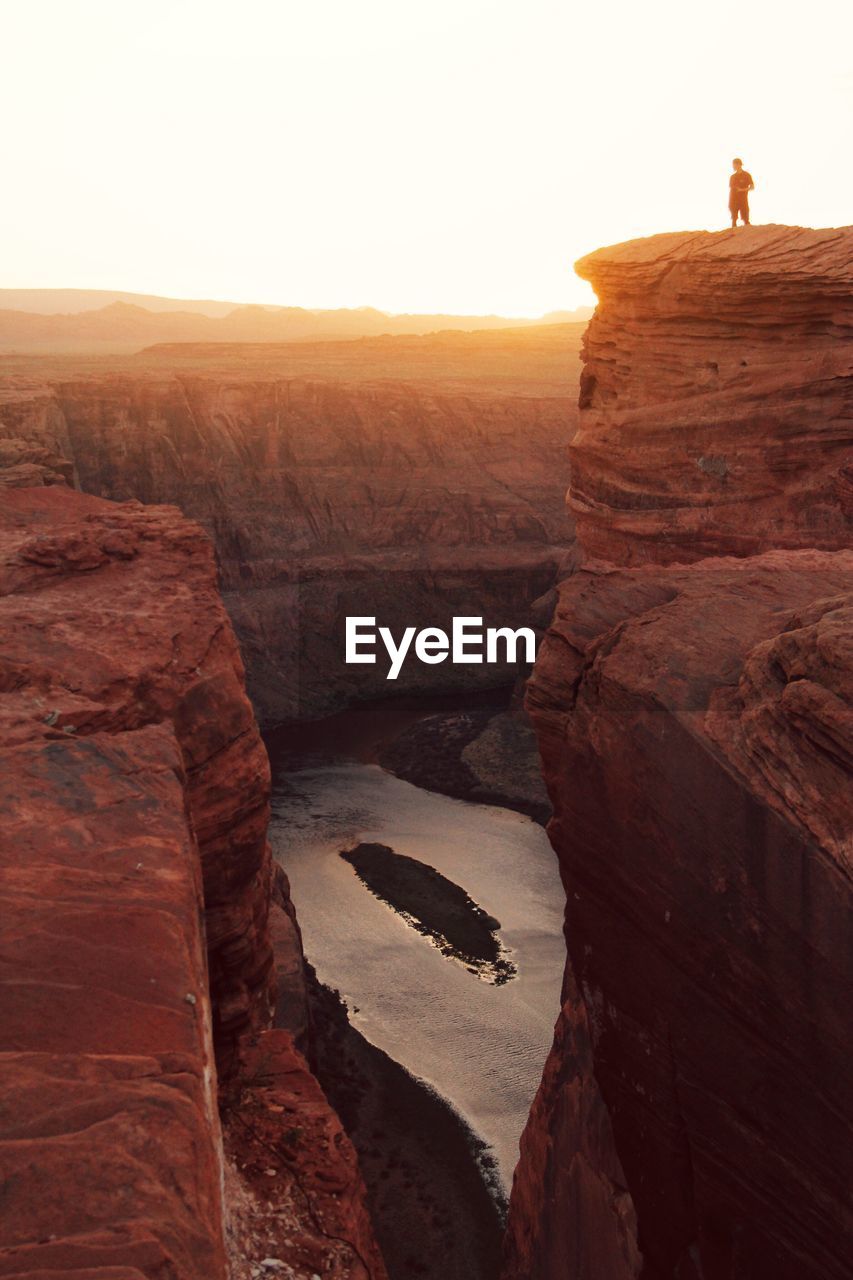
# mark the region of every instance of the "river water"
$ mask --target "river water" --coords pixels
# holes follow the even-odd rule
[[[562,935],[563,893],[554,856],[542,826],[511,810],[448,798],[402,781],[364,757],[361,748],[341,734],[337,747],[326,742],[322,755],[272,752],[274,777],[271,834],[274,854],[290,878],[307,957],[322,982],[340,991],[360,1032],[449,1102],[493,1153],[503,1185],[508,1190],[518,1155],[519,1139],[539,1083],[559,1005],[565,950]],[[447,956],[372,893],[338,852],[361,841],[377,841],[432,866],[465,889],[472,899],[501,922],[500,939],[518,975],[503,985],[490,985]]]

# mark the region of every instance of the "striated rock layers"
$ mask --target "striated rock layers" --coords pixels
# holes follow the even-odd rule
[[[522,1280],[843,1280],[853,1251],[853,1148],[851,858],[853,851],[853,564],[844,485],[850,442],[849,324],[853,233],[757,228],[739,234],[665,236],[597,252],[579,265],[600,290],[600,309],[590,327],[571,495],[587,564],[562,586],[555,618],[539,654],[528,696],[554,811],[550,832],[566,885],[569,971],[553,1050],[525,1136],[510,1209],[506,1277]],[[696,464],[699,457],[726,459],[716,473]]]
[[[268,762],[245,691],[239,651],[217,592],[215,564],[207,536],[174,510],[129,504],[120,507],[59,487],[10,490],[3,501],[2,704],[5,749],[35,743],[50,757],[80,743],[85,751],[108,736],[166,723],[182,763],[186,804],[201,857],[210,984],[215,1012],[214,1033],[224,1056],[242,1031],[268,1021],[272,962],[267,926],[272,871],[268,842]]]
[[[3,1175],[0,1276],[220,1278],[227,1275],[224,1229],[234,1207],[223,1201],[223,1162],[213,1045],[218,1049],[220,1079],[239,1095],[258,1034],[269,1023],[275,986],[268,923],[272,885],[267,833],[269,767],[246,694],[239,652],[217,591],[213,551],[204,532],[173,509],[111,504],[65,488],[52,458],[27,461],[47,482],[40,487],[8,487],[0,504],[0,864],[2,868],[0,925],[0,1165]],[[297,1087],[295,1077],[265,1124],[268,1137],[277,1114],[295,1131],[304,1104],[328,1140],[307,1150],[289,1139],[287,1176],[279,1175],[278,1206],[305,1246],[325,1257],[322,1234],[313,1223],[318,1163],[359,1202],[362,1191],[351,1148],[310,1077]],[[363,1204],[359,1213],[335,1209],[338,1236],[321,1273],[365,1278],[370,1250]],[[282,1031],[269,1054],[307,1078],[307,1068]],[[298,932],[291,920],[278,939],[300,959]],[[242,1187],[239,1205],[249,1203],[251,1188]]]
[[[266,721],[321,715],[355,698],[512,680],[516,668],[409,664],[395,683],[386,681],[387,662],[348,668],[344,663],[344,617],[374,616],[398,636],[406,625],[448,627],[454,614],[482,616],[486,625],[526,625],[530,604],[550,588],[572,538],[563,503],[567,469],[565,446],[573,411],[563,397],[463,393],[399,383],[365,385],[288,379],[139,373],[56,382],[42,394],[6,398],[0,409],[0,434],[56,451],[74,461],[79,488],[109,498],[173,503],[204,525],[216,543],[225,601],[240,639],[253,703]]]
[[[619,564],[668,563],[716,555],[750,555],[772,547],[835,549],[849,544],[853,530],[853,463],[850,456],[850,421],[853,416],[853,301],[850,296],[853,231],[763,227],[742,235],[667,234],[597,251],[577,263],[577,272],[594,286],[600,301],[585,335],[580,395],[581,423],[573,444],[570,504],[585,553]]]

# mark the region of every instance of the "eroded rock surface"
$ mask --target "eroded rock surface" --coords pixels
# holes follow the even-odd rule
[[[851,1032],[851,714],[853,570],[845,480],[850,444],[850,232],[760,228],[744,234],[661,236],[593,254],[579,266],[602,293],[589,334],[571,493],[586,566],[561,585],[555,619],[540,650],[528,697],[555,815],[549,828],[567,890],[568,997],[525,1138],[511,1202],[507,1275],[535,1280],[622,1280],[843,1280],[853,1251]]]
[[[326,714],[354,699],[512,681],[516,667],[407,664],[391,685],[383,652],[375,666],[344,663],[344,617],[374,616],[398,637],[406,626],[450,628],[453,615],[482,616],[486,625],[528,625],[531,604],[551,588],[572,536],[564,505],[568,467],[565,448],[576,412],[567,395],[541,394],[532,373],[530,394],[507,394],[387,380],[370,384],[187,371],[177,374],[145,372],[60,380],[28,390],[6,387],[0,405],[0,432],[64,453],[75,464],[75,481],[84,491],[115,499],[173,503],[206,527],[216,545],[225,602],[238,634],[255,709],[268,722]],[[566,344],[566,369],[576,353]]]
[[[225,1278],[217,1119],[198,851],[186,808],[184,766],[171,728],[160,724],[75,738],[44,726],[45,703],[36,711],[32,733],[7,713],[8,693],[0,699],[0,718],[16,737],[0,751],[2,905],[0,1131],[3,1202],[0,1217],[0,1276],[94,1276]]]
[[[232,1268],[230,1280],[252,1280],[260,1274],[305,1277],[319,1275],[337,1280],[386,1280],[387,1273],[373,1234],[355,1151],[307,1063],[287,1030],[275,1029],[265,1033],[246,1057],[239,1094],[223,1112],[229,1208],[228,1246]]]
[[[280,1256],[302,1267],[304,1245],[318,1274],[382,1280],[384,1271],[372,1240],[354,1153],[293,1041],[307,1030],[301,943],[284,876],[272,884],[267,835],[269,767],[247,696],[236,642],[217,591],[213,549],[204,532],[173,509],[104,502],[57,484],[7,490],[0,506],[0,864],[2,871],[0,926],[0,1166],[3,1176],[0,1276],[217,1280],[261,1265],[270,1239],[238,1232],[248,1191],[234,1176],[225,1202],[217,1085],[229,1099],[229,1120],[249,1124],[262,1064],[273,1057],[287,1078],[264,1114],[264,1141],[294,1156],[294,1167],[264,1197],[265,1212],[292,1226],[293,1249]],[[276,972],[283,984],[276,1012],[290,1030],[266,1031],[274,1008],[273,958],[268,921],[271,899],[275,904]]]
[[[853,1091],[845,1065],[850,1053],[850,778],[840,728],[851,716],[832,686],[850,676],[849,632],[838,627],[853,598],[853,554],[775,553],[744,560],[705,561],[688,569],[581,572],[565,588],[529,694],[556,816],[551,831],[568,889],[566,930],[571,962],[590,1017],[597,1079],[611,1115],[617,1148],[638,1213],[642,1252],[652,1275],[843,1277],[852,1224],[847,1207]],[[756,699],[757,675],[778,650],[792,654],[789,670],[776,666]],[[820,648],[814,643],[812,619],[826,620]],[[814,656],[808,673],[797,666],[799,652]]]
[[[567,969],[554,1043],[522,1138],[519,1176],[514,1181],[502,1271],[503,1280],[533,1280],[540,1277],[569,1277],[573,1280],[635,1280],[643,1263],[637,1243],[636,1212],[614,1144],[611,1121],[595,1078],[590,1028],[585,1006],[576,988],[571,968]]]
[[[218,594],[212,548],[204,532],[173,509],[111,504],[59,486],[8,492],[2,507],[3,596],[2,707],[6,748],[32,741],[74,741],[160,723],[170,725],[185,770],[187,806],[200,853],[204,884],[205,922],[216,1040],[224,1063],[240,1033],[269,1020],[272,957],[267,932],[271,868],[267,839],[269,766],[244,687],[241,657]]]
[[[853,530],[853,472],[850,455],[850,422],[853,415],[853,297],[851,291],[853,227],[818,231],[785,227],[754,227],[720,233],[665,234],[597,251],[578,262],[577,271],[594,286],[600,302],[585,336],[580,398],[581,425],[573,443],[570,504],[586,555],[624,564],[683,562],[709,555],[750,555],[773,547],[838,549],[849,545]]]

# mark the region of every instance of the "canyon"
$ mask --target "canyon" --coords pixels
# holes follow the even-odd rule
[[[319,1031],[304,963],[298,898],[269,852],[270,768],[257,722],[309,739],[312,720],[388,693],[383,670],[343,664],[345,616],[372,615],[391,626],[450,626],[454,614],[544,632],[526,696],[553,813],[547,828],[565,891],[566,964],[552,1045],[526,1126],[510,1199],[501,1280],[843,1280],[851,1250],[850,901],[853,560],[850,444],[853,231],[768,227],[659,236],[597,251],[577,265],[600,299],[576,364],[577,326],[311,344],[171,345],[120,357],[15,357],[0,381],[0,717],[2,721],[3,917],[0,1157],[9,1187],[0,1276],[251,1278],[268,1274],[385,1279],[370,1201],[352,1140],[316,1080]],[[526,668],[411,664],[400,670],[401,692],[459,695],[527,676]],[[511,754],[490,756],[496,796],[528,765]],[[446,956],[427,954],[435,970],[492,991]],[[463,823],[468,861],[481,853],[473,813]],[[487,867],[471,898],[491,913]],[[493,811],[505,832],[528,819]],[[374,766],[378,787],[405,788]],[[478,738],[459,754],[473,768]]]
[[[14,1187],[0,1248],[0,1275],[230,1275],[237,1280],[267,1274],[385,1277],[354,1148],[314,1076],[320,1036],[287,878],[269,857],[269,766],[246,690],[245,655],[258,718],[270,723],[340,705],[354,695],[329,657],[344,595],[396,617],[419,601],[426,620],[448,618],[473,602],[497,623],[528,620],[529,606],[552,586],[572,542],[561,494],[568,384],[561,344],[526,332],[516,353],[529,357],[523,372],[506,364],[511,338],[500,332],[391,344],[334,344],[325,369],[317,351],[307,357],[320,376],[305,378],[305,356],[286,347],[262,352],[263,370],[245,370],[260,354],[199,351],[145,353],[124,363],[15,361],[0,382],[0,517],[3,533],[4,871],[4,1117],[2,1157]],[[469,1135],[449,1113],[435,1129],[453,1147],[459,1182],[482,1222],[471,1265],[498,1249],[498,1210],[468,1149]],[[546,461],[532,471],[525,465],[522,439],[540,438]],[[401,1071],[392,1086],[423,1107],[423,1091]],[[452,682],[406,681],[416,690]],[[468,1244],[456,1233],[460,1267]],[[222,601],[240,629],[239,646]]]
[[[566,445],[574,415],[570,400],[573,342],[580,326],[548,326],[538,329],[316,345],[307,358],[301,346],[239,352],[199,349],[142,352],[131,364],[71,377],[68,365],[32,359],[0,381],[0,447],[25,466],[23,450],[64,460],[79,488],[109,499],[173,503],[207,529],[216,545],[223,595],[240,643],[252,700],[262,724],[319,716],[386,692],[384,668],[349,668],[343,659],[346,616],[376,616],[396,634],[409,626],[451,629],[454,615],[482,615],[488,627],[529,624],[533,604],[550,590],[572,546],[572,528],[565,515]],[[508,682],[519,668],[506,660],[471,672],[409,663],[396,683],[402,693]]]

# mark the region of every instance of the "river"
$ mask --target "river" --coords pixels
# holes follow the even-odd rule
[[[518,1142],[542,1073],[559,1004],[565,950],[562,935],[563,893],[554,856],[542,826],[510,809],[453,799],[419,788],[388,773],[370,758],[382,720],[363,710],[355,718],[337,717],[323,733],[308,735],[308,750],[273,750],[273,816],[271,834],[274,854],[289,876],[303,934],[305,951],[321,982],[339,990],[349,1007],[351,1023],[368,1039],[443,1097],[492,1151],[504,1190],[508,1190],[518,1155]],[[501,986],[483,980],[442,952],[367,888],[339,852],[361,841],[376,841],[427,864],[463,888],[475,902],[500,921],[500,939],[518,975]]]

